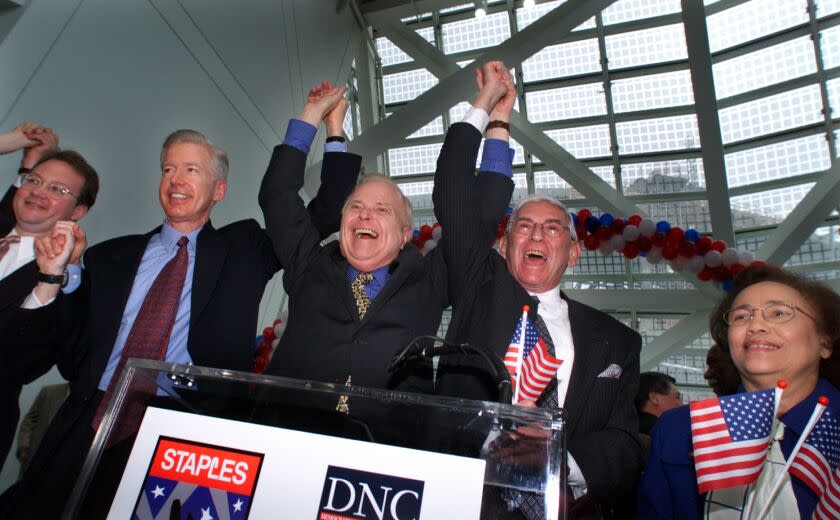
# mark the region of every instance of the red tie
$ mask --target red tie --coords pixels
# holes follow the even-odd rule
[[[0,260],[2,260],[10,248],[11,244],[15,244],[20,242],[20,236],[16,235],[12,235],[0,239]]]
[[[151,286],[142,304],[122,351],[119,362],[103,397],[97,408],[92,424],[93,429],[98,430],[116,383],[128,359],[135,358],[162,360],[165,355],[176,316],[188,266],[187,237],[182,236],[177,243],[178,249],[177,253],[163,268]],[[118,416],[106,446],[112,446],[136,433],[146,408],[145,396],[154,394],[156,387],[155,381],[140,377],[134,380],[123,406],[123,411]]]

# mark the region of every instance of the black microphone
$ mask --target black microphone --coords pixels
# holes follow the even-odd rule
[[[441,356],[459,354],[476,355],[485,360],[486,364],[490,366],[491,372],[498,391],[498,403],[510,404],[512,400],[512,386],[509,372],[502,359],[492,351],[480,345],[472,345],[468,343],[458,344],[449,343],[443,338],[432,336],[419,336],[413,340],[393,357],[388,369],[392,373],[398,370],[408,363],[419,361],[430,362],[435,356]],[[433,340],[432,345],[427,347],[421,345],[421,340]],[[440,344],[436,347],[435,342]]]

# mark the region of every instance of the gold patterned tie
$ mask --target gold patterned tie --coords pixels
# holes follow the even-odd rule
[[[365,285],[374,279],[372,273],[359,272],[351,286],[360,319],[364,318],[371,303],[371,302],[365,290]]]
[[[9,251],[11,244],[16,244],[20,242],[20,236],[16,235],[12,235],[0,239],[0,259],[1,261],[8,251]]]

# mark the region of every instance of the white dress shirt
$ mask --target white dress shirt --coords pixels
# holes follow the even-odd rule
[[[558,403],[563,408],[568,389],[575,353],[567,302],[561,298],[560,291],[558,286],[544,293],[529,293],[539,300],[538,313],[545,323],[550,335],[554,346],[556,358],[564,361],[557,369],[557,381]],[[569,469],[568,483],[576,498],[585,495],[587,491],[586,482],[581,470],[570,452],[567,458]]]
[[[35,259],[34,242],[34,238],[30,236],[21,236],[19,243],[13,243],[9,245],[9,249],[0,262],[0,279],[4,279],[17,270]],[[17,231],[14,229],[5,236],[9,237],[18,235]]]

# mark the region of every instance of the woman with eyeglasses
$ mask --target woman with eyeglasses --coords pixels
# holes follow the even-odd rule
[[[741,518],[756,485],[759,490],[749,518],[757,519],[766,502],[772,503],[764,519],[810,518],[820,497],[804,482],[793,473],[784,474],[783,467],[810,418],[820,396],[828,397],[829,403],[822,420],[831,421],[840,418],[840,318],[840,296],[824,285],[772,266],[753,266],[745,269],[736,277],[733,287],[710,316],[710,331],[714,344],[707,356],[708,369],[704,375],[718,396],[775,388],[779,380],[788,381],[776,411],[780,422],[768,456],[757,484],[718,490],[701,496],[698,491],[688,405],[662,414],[652,433],[651,452],[640,484],[638,518],[713,519]],[[833,473],[840,455],[840,427],[833,422],[823,446]],[[776,480],[783,482],[773,501],[767,498]],[[755,423],[747,417],[742,423],[746,428]]]

